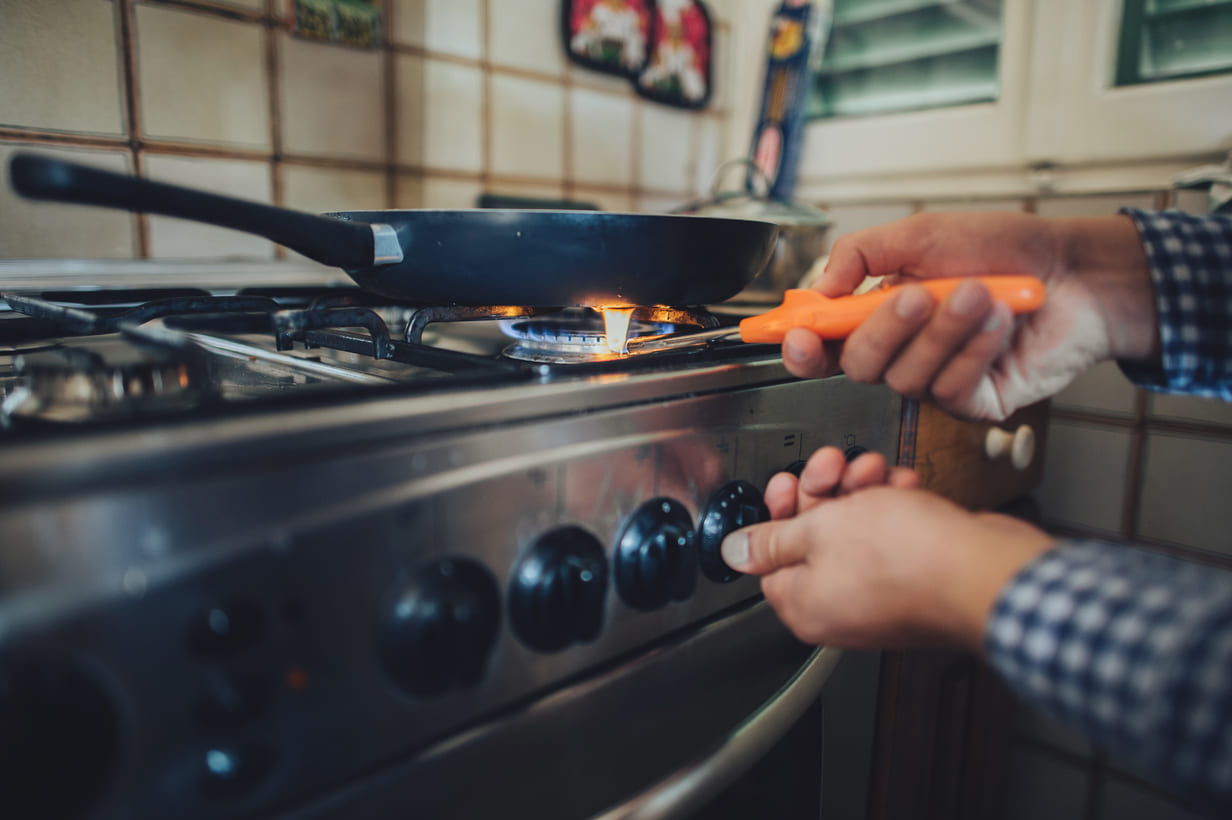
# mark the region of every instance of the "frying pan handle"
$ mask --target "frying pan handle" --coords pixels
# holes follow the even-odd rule
[[[323,264],[349,269],[367,268],[382,262],[401,261],[400,245],[395,260],[388,253],[375,261],[375,235],[388,242],[394,230],[388,226],[348,221],[285,209],[162,183],[29,153],[19,153],[10,161],[10,179],[16,191],[26,198],[92,205],[178,217],[259,235],[283,245]]]

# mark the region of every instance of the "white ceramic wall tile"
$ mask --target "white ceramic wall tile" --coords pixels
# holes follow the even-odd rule
[[[429,50],[477,59],[482,55],[482,17],[481,0],[394,0],[392,12],[392,31],[395,42],[423,47]]]
[[[478,181],[460,180],[438,177],[427,177],[423,179],[422,192],[422,208],[442,209],[475,208],[483,187]]]
[[[395,198],[394,207],[400,209],[415,209],[423,207],[423,195],[424,181],[422,176],[410,174],[400,173],[395,178]]]
[[[1101,363],[1083,373],[1053,399],[1053,407],[1102,413],[1121,417],[1128,417],[1133,415],[1137,389],[1123,374],[1115,362],[1110,361]]]
[[[1116,536],[1120,530],[1130,447],[1130,434],[1126,429],[1052,420],[1048,430],[1043,481],[1036,493],[1045,523],[1084,529]]]
[[[495,65],[513,67],[563,76],[565,69],[565,60],[561,29],[561,5],[559,0],[489,0],[491,30],[489,60]]]
[[[399,57],[397,65],[399,86],[398,123],[398,161],[410,164],[420,164],[432,168],[479,172],[483,163],[482,73],[478,68],[429,59],[421,61],[413,57]],[[422,69],[420,108],[415,110],[413,99],[408,102],[402,98],[402,86],[416,82],[415,74]]]
[[[639,136],[640,182],[643,187],[664,192],[679,192],[683,201],[693,190],[695,159],[693,152],[692,131],[694,115],[682,111],[647,102],[641,108],[641,128]]]
[[[646,213],[668,213],[686,203],[681,199],[648,195],[643,195],[636,201],[636,211]]]
[[[146,175],[151,179],[185,185],[258,202],[272,203],[272,188],[270,166],[267,162],[182,157],[147,154],[145,158]],[[156,258],[220,258],[227,257],[272,258],[275,246],[265,239],[236,231],[213,227],[190,221],[151,215],[149,219],[150,255]]]
[[[550,184],[517,183],[501,182],[493,182],[487,186],[486,192],[493,195],[537,199],[549,199],[558,200],[564,197],[563,185],[559,183]]]
[[[169,7],[140,5],[136,6],[137,59],[143,130],[147,136],[260,148],[270,148],[270,111],[262,26]]]
[[[923,210],[938,212],[988,211],[1009,211],[1022,212],[1024,203],[1019,199],[996,199],[984,200],[976,199],[974,200],[952,200],[928,202],[923,203]]]
[[[1077,731],[1035,710],[1026,704],[1018,704],[1016,718],[1016,726],[1023,734],[1037,741],[1086,758],[1092,753],[1090,743]]]
[[[1172,208],[1194,214],[1206,214],[1209,210],[1209,197],[1207,192],[1203,190],[1193,190],[1188,189],[1175,191]]]
[[[558,179],[563,177],[563,115],[564,91],[562,85],[512,76],[496,74],[491,77],[491,105],[492,171],[497,174]]]
[[[283,169],[283,190],[284,200],[288,207],[313,212],[325,212],[351,210],[370,210],[386,208],[386,192],[385,175],[378,171],[347,170],[306,166],[285,165]]]
[[[426,116],[426,87],[425,59],[417,55],[395,54],[394,63],[395,129],[396,134],[395,153],[396,161],[401,164],[419,166],[424,164],[425,154],[424,147]]]
[[[573,84],[594,89],[617,96],[623,96],[631,100],[637,98],[629,79],[621,76],[604,73],[569,62],[567,70],[568,77]]]
[[[1148,402],[1148,415],[1152,418],[1168,420],[1192,421],[1226,425],[1232,425],[1232,403],[1227,403],[1214,398],[1151,393]]]
[[[1156,198],[1154,194],[1144,193],[1130,193],[1083,196],[1052,197],[1040,198],[1036,204],[1036,213],[1041,216],[1050,217],[1067,217],[1100,216],[1115,214],[1119,208],[1128,207],[1151,209],[1155,208]]]
[[[827,252],[836,239],[844,234],[883,224],[907,217],[913,212],[911,206],[904,203],[888,203],[884,204],[854,205],[842,205],[831,208],[828,212],[834,224],[829,234]],[[801,191],[800,198],[807,198],[807,191]]]
[[[292,154],[316,155],[380,160],[384,158],[385,140],[382,57],[380,53],[308,41],[283,33],[278,41],[283,151]]]
[[[1193,812],[1171,801],[1161,794],[1115,777],[1110,777],[1105,780],[1103,788],[1102,810],[1099,816],[1101,820],[1201,820],[1210,816]]]
[[[607,190],[588,189],[583,187],[579,187],[574,190],[573,199],[594,204],[602,210],[612,212],[631,212],[635,210],[631,194]]]
[[[128,213],[100,208],[31,201],[19,198],[8,184],[0,186],[0,258],[96,258],[127,258],[134,255],[134,218]],[[128,153],[52,148],[0,142],[0,167],[7,168],[11,155],[20,150],[27,150],[124,173],[132,173]]]
[[[569,90],[571,109],[570,121],[573,161],[573,176],[577,181],[610,184],[627,184],[632,172],[633,101],[629,98],[583,88],[575,87]]]
[[[1168,434],[1150,433],[1147,438],[1143,471],[1144,480],[1138,514],[1138,532],[1144,537],[1232,555],[1232,507],[1228,503],[1228,488],[1232,486],[1232,441]]]
[[[0,125],[120,135],[124,130],[121,88],[112,3],[105,0],[59,0],[55,2],[6,2],[0,10],[0,78]]]
[[[1058,757],[1020,746],[1012,753],[1002,820],[1082,820],[1086,809],[1088,772]]]
[[[695,129],[695,158],[696,172],[693,191],[700,196],[708,195],[716,173],[726,156],[724,145],[724,131],[723,124],[717,117],[697,118]],[[719,182],[730,188],[741,185],[743,178],[741,172],[733,170],[730,176]]]
[[[733,62],[732,36],[728,30],[714,31],[712,41],[713,45],[712,62],[712,90],[709,108],[725,112],[732,106],[731,91],[735,72],[742,68]],[[765,70],[763,65],[755,66],[759,79]],[[748,147],[742,146],[741,151],[746,151]],[[752,134],[748,134],[748,139],[752,139]],[[760,91],[760,78],[758,87]]]

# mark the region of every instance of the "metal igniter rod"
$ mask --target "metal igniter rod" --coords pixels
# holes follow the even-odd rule
[[[741,341],[740,330],[737,326],[716,329],[655,336],[646,336],[629,339],[626,345],[626,349],[629,354],[671,349],[702,347],[723,340]]]

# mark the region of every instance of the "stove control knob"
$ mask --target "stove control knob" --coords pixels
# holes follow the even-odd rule
[[[500,619],[498,586],[495,580],[483,566],[467,559],[443,558],[419,569],[394,597],[380,635],[380,653],[385,670],[396,683],[409,693],[419,696],[437,695],[451,689],[473,686],[481,680],[487,659],[496,639]]]
[[[38,658],[0,663],[0,788],[6,817],[76,817],[86,813],[116,764],[119,731],[117,714],[106,694],[82,670],[70,665]]]
[[[543,534],[530,547],[515,568],[509,595],[509,611],[513,630],[520,640],[533,649],[545,652],[559,651],[573,644],[593,640],[602,629],[607,582],[607,568],[603,548],[598,540],[587,531],[575,526],[564,526]]]
[[[657,609],[672,601],[684,601],[693,593],[696,584],[697,562],[693,522],[687,510],[677,502],[663,497],[645,503],[634,512],[617,541],[613,562],[615,586],[622,599],[632,608],[645,611]]]
[[[736,580],[741,574],[727,566],[720,554],[721,543],[728,534],[743,527],[768,520],[770,515],[759,491],[747,482],[739,480],[729,483],[718,489],[708,500],[703,509],[698,531],[698,550],[702,573],[714,582],[727,583]]]

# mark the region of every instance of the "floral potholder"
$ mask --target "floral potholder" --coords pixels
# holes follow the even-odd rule
[[[573,61],[592,69],[633,78],[637,77],[646,65],[651,34],[654,0],[565,0],[562,13],[563,33],[566,52]]]
[[[704,107],[710,98],[711,84],[712,28],[709,13],[700,0],[657,0],[655,24],[652,29],[649,62],[636,81],[637,92],[643,96],[666,104],[693,109]]]

